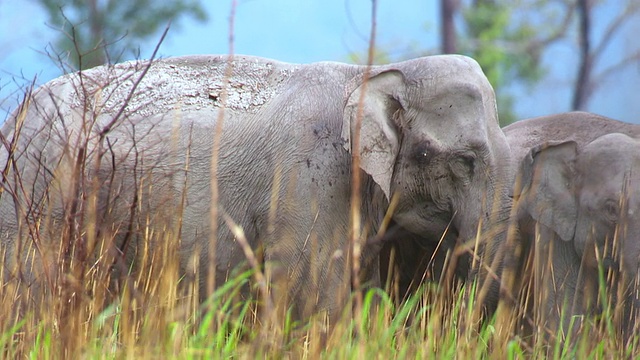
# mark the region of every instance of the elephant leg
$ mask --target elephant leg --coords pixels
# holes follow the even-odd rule
[[[264,247],[265,274],[271,287],[271,297],[279,317],[291,308],[293,318],[298,320],[305,319],[317,314],[326,314],[333,324],[339,317],[350,294],[351,288],[351,271],[349,265],[350,256],[345,239],[347,218],[336,217],[335,213],[305,211],[309,204],[297,204],[293,196],[287,203],[279,208],[278,214],[272,226],[265,226],[265,236],[261,237]]]

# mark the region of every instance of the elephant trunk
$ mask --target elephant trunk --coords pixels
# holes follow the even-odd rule
[[[505,263],[506,255],[513,252],[506,249],[510,247],[507,241],[512,200],[509,196],[505,186],[498,186],[493,193],[487,192],[486,196],[478,199],[475,203],[469,202],[470,209],[466,210],[467,217],[457,216],[453,220],[460,233],[458,244],[458,248],[456,252],[467,266],[470,280],[477,281],[477,290],[476,297],[484,313],[491,314],[496,310],[500,295],[501,276]]]

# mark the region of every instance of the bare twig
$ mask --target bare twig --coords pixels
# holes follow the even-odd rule
[[[99,137],[101,141],[110,131],[111,129],[123,114],[127,106],[133,97],[137,88],[143,79],[146,75],[153,63],[153,61],[156,57],[160,46],[164,40],[167,34],[169,29],[169,25],[167,25],[164,30],[147,64],[138,78],[134,83],[126,98],[122,103],[122,105],[119,110],[116,114],[106,126],[104,126],[100,132]]]
[[[600,57],[604,52],[606,46],[610,44],[611,40],[622,26],[636,14],[640,12],[640,3],[637,2],[617,16],[608,26],[604,34],[595,48],[592,53],[592,57],[595,59]]]
[[[218,181],[217,177],[219,156],[223,127],[226,106],[228,99],[229,83],[233,73],[234,45],[234,33],[235,15],[237,4],[237,0],[232,0],[229,18],[229,37],[228,41],[229,47],[229,54],[222,83],[222,90],[219,99],[221,105],[217,115],[211,158],[211,167],[210,171],[211,179],[211,199],[210,222],[210,230],[208,256],[208,263],[207,294],[213,293],[215,286],[217,238],[218,234],[219,200],[219,194]]]
[[[640,60],[640,50],[637,51],[614,64],[608,67],[595,76],[592,83],[598,84],[602,82],[606,78],[612,74],[632,64],[637,64]]]
[[[567,6],[561,25],[549,36],[536,42],[534,46],[536,47],[543,48],[560,39],[566,35],[568,29],[572,22],[576,7],[576,1],[565,2],[561,2]]]
[[[269,287],[267,283],[267,280],[264,274],[261,270],[259,261],[248,242],[243,230],[226,212],[222,211],[221,215],[229,229],[230,229],[234,237],[241,247],[246,258],[253,271],[253,275],[264,302],[265,314],[273,320],[275,315],[274,304],[269,293]],[[277,324],[274,320],[272,323]]]
[[[363,117],[364,117],[364,101],[375,53],[376,22],[377,10],[377,0],[372,0],[371,25],[370,39],[368,53],[368,60],[363,79],[362,90],[359,95],[359,104],[356,115],[354,131],[352,139],[352,181],[351,204],[351,235],[352,261],[351,276],[352,286],[355,292],[356,304],[356,314],[362,309],[363,298],[360,287],[359,275],[360,271],[360,261],[362,250],[361,217],[360,215],[361,203],[360,148],[360,135]]]

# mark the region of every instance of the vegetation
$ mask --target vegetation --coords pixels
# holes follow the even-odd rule
[[[28,282],[24,274],[46,274],[44,270],[29,262],[11,263],[5,252],[0,268],[16,276],[0,278],[0,350],[4,358],[51,358],[56,359],[93,358],[320,358],[435,358],[505,358],[509,359],[538,358],[637,358],[640,354],[637,336],[623,345],[617,336],[614,321],[616,309],[605,308],[604,317],[588,319],[576,342],[557,342],[551,348],[540,340],[546,334],[532,334],[526,331],[529,319],[524,304],[503,302],[494,317],[481,323],[477,315],[473,291],[482,284],[469,284],[446,291],[447,287],[427,282],[413,295],[396,294],[394,280],[385,286],[385,290],[372,290],[362,294],[363,300],[347,307],[341,320],[328,329],[321,314],[305,323],[294,323],[289,316],[272,317],[259,294],[254,300],[241,299],[241,287],[250,286],[256,294],[260,292],[253,281],[259,270],[237,274],[206,299],[200,299],[197,279],[181,273],[176,254],[180,241],[175,229],[150,224],[140,230],[142,244],[157,244],[146,248],[133,270],[122,266],[119,255],[109,246],[112,234],[95,231],[97,218],[93,213],[79,226],[47,242],[52,251],[41,251],[42,242],[36,237],[22,244],[29,256],[59,266],[54,273]],[[74,240],[89,237],[94,251],[78,252]],[[42,213],[31,225],[42,226],[52,220]],[[497,33],[492,24],[478,20],[478,28]],[[87,192],[82,200],[90,204],[94,194]],[[5,149],[11,149],[8,139],[2,138]],[[11,196],[1,186],[0,196]],[[68,244],[70,248],[60,251],[60,244]],[[180,209],[170,209],[175,214],[181,214]],[[79,64],[86,64],[79,53]],[[2,174],[11,166],[9,161]]]
[[[175,358],[309,358],[444,359],[458,358],[465,359],[494,358],[516,359],[533,358],[601,358],[631,358],[639,356],[637,344],[623,345],[613,336],[609,320],[585,328],[575,346],[559,344],[549,349],[540,342],[533,343],[506,330],[508,326],[498,325],[516,322],[517,312],[504,319],[493,318],[481,328],[471,314],[472,304],[465,296],[465,288],[460,289],[451,296],[443,293],[439,287],[427,284],[414,295],[397,305],[385,292],[374,290],[366,293],[361,311],[345,315],[327,338],[322,319],[314,319],[305,324],[293,323],[287,317],[282,324],[267,324],[256,303],[237,299],[238,289],[246,284],[251,273],[242,274],[219,289],[200,306],[197,301],[197,290],[193,286],[181,287],[177,273],[164,272],[155,278],[145,271],[129,279],[131,290],[126,290],[111,303],[105,304],[104,299],[85,297],[69,313],[59,311],[67,306],[60,297],[50,296],[29,308],[20,316],[16,316],[16,304],[24,300],[28,290],[24,287],[19,290],[15,282],[4,281],[0,293],[0,347],[4,358],[85,358],[133,358],[140,359]],[[97,284],[92,279],[88,279],[86,289]],[[165,261],[162,265],[172,268],[169,258]],[[144,277],[149,279],[143,287]]]
[[[463,17],[465,26],[463,31],[465,35],[460,40],[460,52],[473,58],[478,62],[496,91],[500,120],[502,127],[518,120],[513,108],[514,97],[509,93],[508,86],[517,81],[529,87],[539,81],[544,73],[540,57],[540,50],[536,45],[538,29],[527,19],[516,23],[510,20],[514,12],[514,5],[510,6],[503,1],[485,0],[477,0],[463,9]]]
[[[79,0],[70,1],[56,0],[38,0],[48,14],[50,25],[60,29],[60,35],[53,49],[62,60],[73,70],[88,69],[102,64],[118,62],[124,58],[139,57],[139,43],[157,34],[170,23],[177,26],[181,17],[188,15],[200,21],[206,20],[207,16],[198,0],[176,0],[168,2],[162,2],[150,0],[114,0],[105,2],[96,0],[85,1]]]

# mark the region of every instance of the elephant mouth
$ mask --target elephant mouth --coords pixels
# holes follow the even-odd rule
[[[442,231],[433,230],[416,232],[412,229],[400,224],[396,221],[392,220],[384,234],[377,239],[383,243],[397,241],[402,241],[408,239],[414,240],[415,245],[419,246],[422,250],[427,251],[434,256],[441,253],[443,254],[452,249],[455,245],[456,241],[459,237],[459,233],[450,221]]]
[[[417,216],[398,214],[394,216],[394,221],[396,225],[401,227],[412,233],[422,237],[439,239],[445,237],[449,237],[452,235],[458,235],[458,230],[450,214],[439,213],[437,214],[430,213],[428,214],[421,214]]]

